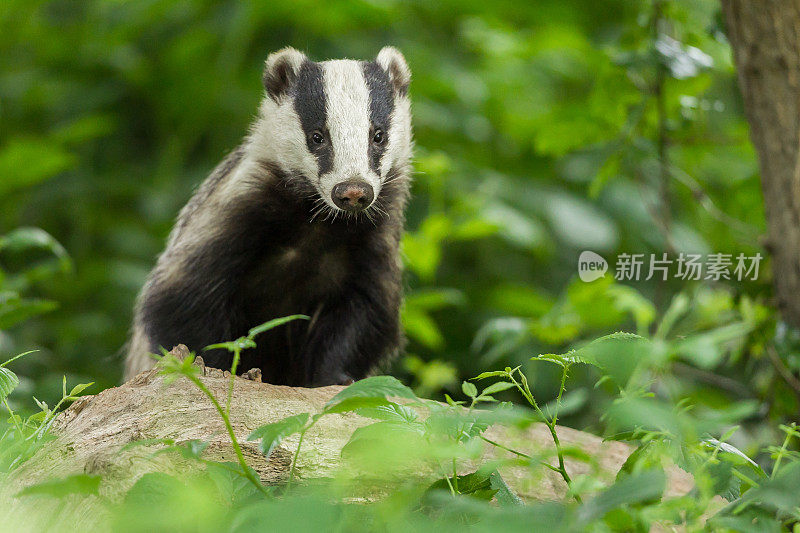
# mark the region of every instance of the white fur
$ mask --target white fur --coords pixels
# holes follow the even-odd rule
[[[296,73],[299,70],[303,63],[307,58],[303,53],[291,47],[286,47],[270,54],[265,62],[265,73],[273,72],[274,68],[280,63],[286,62]]]
[[[387,145],[381,161],[381,174],[385,178],[392,166],[399,163],[404,164],[409,161],[412,155],[412,136],[410,102],[407,97],[395,98],[395,105],[390,122]]]
[[[316,157],[309,151],[299,117],[295,111],[291,98],[280,98],[276,101],[266,95],[262,101],[257,118],[246,141],[245,156],[233,174],[221,184],[209,200],[233,204],[242,196],[250,193],[253,173],[259,161],[273,161],[290,172],[297,172],[307,177],[315,187],[323,201],[333,210],[338,211],[331,197],[331,191],[337,183],[356,177],[366,180],[373,188],[376,199],[380,192],[383,179],[394,164],[407,162],[411,156],[410,104],[408,97],[397,97],[387,136],[388,140],[379,175],[370,169],[367,147],[370,140],[369,93],[360,63],[352,60],[333,60],[323,62],[323,81],[327,98],[327,125],[333,146],[333,170],[320,177]],[[376,60],[386,70],[393,61],[408,82],[411,73],[400,52],[391,47],[384,47]],[[305,59],[303,54],[290,47],[269,55],[267,62],[268,69],[280,59],[287,58],[298,69]],[[183,232],[189,235],[207,235],[214,232],[216,221],[208,216],[202,216],[193,221],[191,231]],[[212,209],[204,213],[220,212]]]
[[[399,50],[391,46],[387,46],[382,48],[376,58],[376,62],[387,72],[394,83],[406,86],[410,83],[411,76],[411,72],[403,55]]]
[[[368,150],[370,140],[370,96],[361,64],[351,60],[337,60],[323,63],[325,93],[327,97],[327,124],[334,153],[332,170],[319,177],[319,189],[324,200],[331,206],[336,208],[331,198],[331,191],[336,184],[352,179],[363,179],[372,186],[376,199],[380,191],[381,185],[380,177],[370,168]]]

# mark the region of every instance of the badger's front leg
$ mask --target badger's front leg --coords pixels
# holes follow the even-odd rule
[[[304,350],[306,365],[306,384],[314,387],[338,384],[346,385],[363,378],[382,360],[395,351],[400,343],[399,302],[394,302],[395,298],[386,295],[382,298],[375,295],[349,293],[335,301],[326,303],[310,325],[308,340]]]

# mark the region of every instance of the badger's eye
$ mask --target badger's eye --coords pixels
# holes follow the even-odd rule
[[[383,131],[379,129],[374,132],[372,141],[376,144],[380,145],[384,143],[385,139],[385,135]]]
[[[311,136],[312,142],[319,145],[323,143],[325,139],[321,132],[317,131],[314,131]]]

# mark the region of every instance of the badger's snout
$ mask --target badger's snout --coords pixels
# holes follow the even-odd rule
[[[372,186],[366,182],[361,180],[348,180],[350,181],[340,182],[333,187],[331,194],[334,204],[342,210],[354,212],[362,210],[370,206],[374,198],[374,192]]]

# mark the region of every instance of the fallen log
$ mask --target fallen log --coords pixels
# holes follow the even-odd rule
[[[183,473],[203,468],[203,464],[176,453],[154,454],[163,438],[182,443],[195,439],[209,443],[201,457],[214,461],[236,461],[235,455],[223,422],[209,399],[191,381],[180,379],[168,385],[156,369],[142,373],[123,385],[81,398],[58,416],[52,428],[55,437],[9,476],[0,488],[0,508],[18,511],[11,514],[24,517],[26,528],[37,529],[24,509],[24,498],[15,497],[24,488],[47,480],[82,473],[102,475],[99,497],[84,498],[71,511],[70,521],[78,527],[95,523],[103,508],[97,500],[116,501],[143,475],[150,472]],[[247,462],[266,485],[286,482],[298,441],[297,435],[285,439],[267,459],[247,437],[255,428],[301,413],[317,413],[342,387],[298,388],[261,383],[255,375],[256,380],[235,377],[231,406],[231,422]],[[332,477],[342,464],[341,451],[355,429],[375,421],[351,413],[325,415],[305,436],[295,470],[300,481]],[[633,449],[622,442],[604,441],[595,435],[560,426],[557,430],[562,446],[579,448],[594,459],[593,464],[567,457],[565,467],[573,479],[588,473],[611,482]],[[499,469],[503,479],[524,501],[562,499],[568,488],[559,473],[544,468],[533,478],[528,467],[503,466]],[[493,441],[508,443],[526,454],[552,457],[553,443],[549,430],[544,424],[534,424],[522,430],[492,426],[484,434]],[[694,486],[691,476],[677,467],[667,466],[667,497],[686,494]],[[226,398],[230,375],[217,369],[204,368],[200,379],[217,398]],[[487,445],[482,460],[512,456],[506,451]],[[431,471],[416,473],[432,480],[442,475]],[[152,443],[148,445],[131,445],[141,441]],[[466,464],[464,474],[473,466]]]

